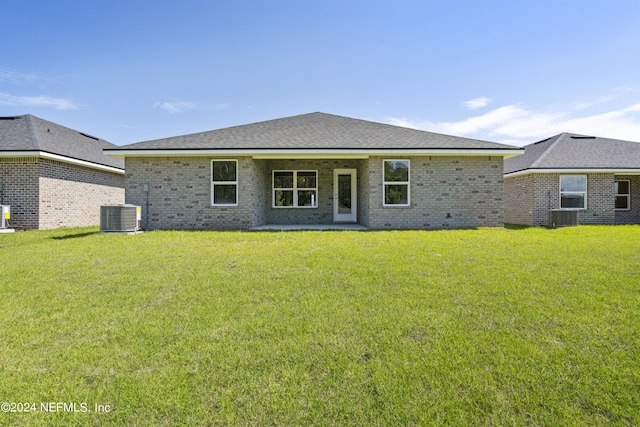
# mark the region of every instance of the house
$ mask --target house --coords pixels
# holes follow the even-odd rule
[[[0,204],[11,205],[11,227],[21,229],[48,229],[52,228],[97,225],[100,221],[100,205],[124,203],[124,163],[121,159],[105,156],[101,150],[117,146],[92,136],[30,115],[0,118]]]
[[[438,134],[322,113],[313,113],[211,131],[138,143],[105,150],[107,154],[126,159],[126,202],[142,206],[143,224],[147,229],[249,229],[272,224],[306,225],[355,224],[370,228],[418,229],[502,226],[504,218],[503,193],[503,159],[523,152],[513,146]]]
[[[548,211],[557,209],[577,211],[578,224],[640,224],[640,143],[591,136],[564,133],[526,146],[524,155],[505,160],[505,222],[509,223],[540,226],[548,224]]]

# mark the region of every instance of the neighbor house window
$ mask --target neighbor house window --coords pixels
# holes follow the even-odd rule
[[[409,160],[383,160],[383,169],[384,206],[410,206],[410,172],[409,170],[410,164]]]
[[[616,180],[614,184],[615,186],[615,192],[616,196],[615,201],[615,210],[630,210],[630,180]]]
[[[211,204],[214,206],[237,206],[238,202],[238,185],[237,160],[212,160]]]
[[[563,209],[586,209],[587,205],[586,199],[587,193],[587,175],[560,175],[560,207]]]
[[[273,208],[313,208],[317,207],[317,194],[318,190],[317,183],[317,171],[273,171]]]

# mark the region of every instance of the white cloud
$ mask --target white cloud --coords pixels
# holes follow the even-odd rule
[[[387,118],[386,123],[434,132],[481,139],[518,145],[523,145],[564,132],[592,135],[640,142],[640,103],[595,114],[585,114],[585,110],[575,103],[571,106],[558,106],[540,110],[535,110],[521,104],[506,105],[479,115],[452,122],[433,122],[426,120],[399,118]],[[600,98],[599,102],[606,102]]]
[[[486,106],[490,103],[490,99],[486,97],[479,97],[466,101],[462,102],[462,105],[466,108],[472,110],[474,110],[482,108]]]
[[[194,103],[181,101],[177,101],[173,102],[169,101],[163,102],[158,102],[153,105],[154,108],[159,108],[164,110],[172,114],[180,113],[186,110],[191,110],[196,107]]]
[[[46,96],[17,96],[4,93],[0,93],[0,105],[17,106],[42,107],[52,107],[59,110],[75,110],[81,107],[72,101],[64,98],[58,98]]]
[[[26,83],[30,83],[40,79],[40,77],[35,74],[25,73],[8,68],[4,67],[0,67],[0,82],[6,82],[16,84]]]
[[[213,107],[214,110],[217,111],[221,111],[229,109],[231,107],[230,104],[226,103],[221,103],[223,104],[218,104]]]

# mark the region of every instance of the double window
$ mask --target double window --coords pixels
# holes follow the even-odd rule
[[[630,180],[616,180],[614,184],[615,186],[615,210],[630,210]]]
[[[560,209],[587,209],[587,175],[560,175]]]
[[[212,206],[237,206],[238,202],[238,185],[237,160],[212,160],[212,167],[211,196],[211,202]]]
[[[273,202],[272,204],[274,208],[314,208],[318,206],[318,198],[317,171],[273,171],[272,187],[273,191]]]
[[[410,160],[383,160],[383,183],[384,193],[383,206],[410,206]]]

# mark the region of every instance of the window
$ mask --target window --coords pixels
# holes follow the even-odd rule
[[[587,191],[587,179],[586,175],[560,175],[560,207],[563,209],[586,209],[587,205],[586,199]]]
[[[616,196],[615,201],[615,210],[630,210],[630,180],[616,180],[614,184],[615,186],[615,192]]]
[[[383,160],[383,177],[384,197],[383,206],[410,206],[409,175],[409,160]]]
[[[214,206],[237,206],[238,202],[237,193],[238,186],[237,177],[237,160],[213,160],[212,163],[211,204]]]
[[[317,171],[273,171],[273,208],[317,208]]]

